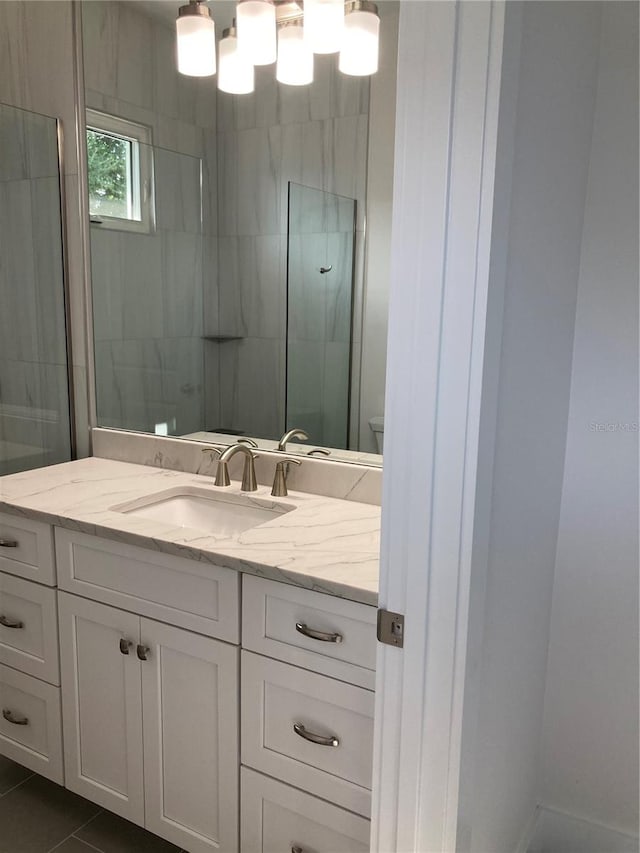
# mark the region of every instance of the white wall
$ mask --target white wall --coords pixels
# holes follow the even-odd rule
[[[541,799],[548,806],[628,832],[638,832],[638,205],[638,5],[633,3],[604,2],[599,77],[582,245],[568,431],[554,592],[544,726],[544,771]]]
[[[596,81],[600,8],[598,3],[554,2],[507,3],[506,15],[507,43],[505,57],[492,255],[489,350],[503,329],[496,388],[492,388],[492,364],[488,361],[483,396],[484,435],[479,470],[481,492],[491,494],[488,540],[476,553],[471,592],[472,604],[464,719],[458,850],[476,853],[506,853],[516,849],[537,804],[539,748],[542,725],[548,639],[568,413],[574,321]],[[523,15],[519,60],[516,46],[519,15]]]

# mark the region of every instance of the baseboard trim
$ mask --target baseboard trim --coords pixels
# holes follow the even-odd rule
[[[639,838],[589,820],[547,807],[542,806],[537,809],[530,837],[526,840],[526,847],[519,846],[516,853],[581,853],[639,853]]]

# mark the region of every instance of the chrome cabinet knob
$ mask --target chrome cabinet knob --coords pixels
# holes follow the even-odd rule
[[[125,638],[121,638],[119,642],[119,648],[120,652],[124,655],[129,655],[130,651],[129,651],[133,643],[129,640]]]
[[[148,660],[148,654],[150,653],[150,649],[148,646],[141,644],[137,644],[136,650],[137,656],[139,660],[144,661]]]

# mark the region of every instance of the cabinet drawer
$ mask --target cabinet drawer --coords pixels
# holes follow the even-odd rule
[[[0,754],[13,760],[58,783],[63,785],[62,739],[59,689],[5,666],[0,665]]]
[[[372,766],[374,698],[373,692],[247,652],[242,651],[242,672],[241,735],[242,763],[283,780],[368,817],[370,813]],[[322,738],[323,743],[313,741]]]
[[[0,572],[0,662],[54,684],[59,685],[59,668],[56,593],[53,589]]]
[[[246,768],[242,768],[241,775],[242,814],[241,825],[241,850],[245,853],[288,853],[297,849],[305,853],[367,853],[369,849],[370,823],[365,819]]]
[[[55,536],[60,588],[82,596],[233,643],[239,643],[239,573],[205,563],[164,554],[56,527]]]
[[[52,529],[50,525],[40,522],[25,519],[8,514],[0,513],[0,570],[51,586],[55,585],[55,567]]]
[[[374,689],[376,652],[376,608],[284,584],[249,576],[243,576],[243,647],[336,678],[370,689]]]

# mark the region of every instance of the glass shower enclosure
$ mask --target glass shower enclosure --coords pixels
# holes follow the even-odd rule
[[[339,449],[348,449],[349,438],[355,225],[356,200],[290,182],[289,187],[288,256],[287,271],[287,339],[286,428],[299,427],[308,431],[314,444]]]
[[[0,104],[0,476],[69,460],[72,450],[65,299],[60,177],[57,121],[52,118]]]

